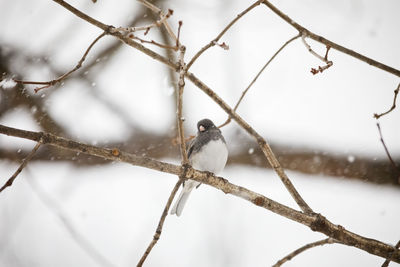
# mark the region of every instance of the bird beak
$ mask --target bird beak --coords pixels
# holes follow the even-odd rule
[[[199,130],[200,132],[204,132],[205,131],[205,127],[202,125],[200,125]]]

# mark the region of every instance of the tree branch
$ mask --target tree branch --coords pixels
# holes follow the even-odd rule
[[[372,59],[354,51],[329,40],[310,31],[296,22],[281,11],[269,2],[270,1],[265,0],[262,2],[276,14],[293,27],[299,31],[299,33],[304,34],[308,37],[318,42],[325,44],[325,45],[337,50],[350,56],[358,59],[370,65],[400,77],[400,70],[394,68]]]
[[[180,68],[179,75],[178,88],[178,92],[177,97],[178,95],[177,104],[177,116],[178,130],[180,142],[180,146],[182,162],[182,166],[188,164],[188,159],[185,140],[184,129],[183,125],[184,119],[182,112],[183,100],[183,94],[185,83],[184,79],[186,70],[185,62],[184,61],[184,57],[186,49],[184,45],[179,47],[180,53],[179,60]]]
[[[301,212],[279,203],[267,197],[237,185],[230,183],[224,178],[215,176],[207,172],[202,172],[188,167],[184,167],[159,161],[145,157],[138,156],[115,149],[103,148],[85,144],[59,137],[49,133],[27,131],[0,125],[0,134],[18,137],[35,141],[43,140],[43,144],[45,144],[77,152],[88,154],[110,160],[124,162],[134,165],[180,176],[185,176],[186,179],[191,179],[209,185],[222,191],[226,194],[231,194],[289,219],[297,222],[309,227],[312,231],[316,231],[324,234],[334,239],[343,244],[355,247],[377,256],[390,259],[395,262],[400,263],[400,250],[392,246],[377,240],[361,236],[347,230],[343,227],[339,225],[335,225],[320,214]]]
[[[14,79],[15,82],[22,84],[26,84],[45,85],[34,89],[35,93],[43,89],[48,88],[60,82],[66,78],[81,67],[86,58],[86,57],[91,49],[100,39],[106,35],[106,32],[104,32],[98,36],[89,46],[86,50],[84,54],[77,64],[73,69],[59,77],[59,78],[49,81],[43,82],[32,81],[28,81],[18,80]]]
[[[37,143],[30,153],[27,156],[22,162],[18,169],[15,172],[0,189],[0,193],[6,188],[12,186],[12,185],[14,181],[21,172],[23,169],[32,158],[41,145],[42,144],[42,140],[39,138],[37,141]]]
[[[235,106],[233,110],[234,111],[236,112],[237,109],[244,97],[251,87],[256,81],[262,73],[266,68],[275,58],[287,45],[301,36],[302,35],[298,34],[287,41],[282,45],[260,70],[255,77],[247,87],[242,93],[242,94]],[[221,125],[218,127],[221,128],[230,123],[231,119],[230,115],[227,120]]]
[[[329,60],[328,59],[328,55],[330,48],[331,47],[327,45],[326,47],[326,51],[325,56],[322,56],[315,52],[307,42],[306,39],[307,36],[304,34],[302,34],[302,41],[305,46],[310,53],[325,63],[326,63],[326,65],[321,67],[320,65],[316,70],[315,68],[311,68],[311,73],[314,75],[318,73],[322,73],[323,71],[327,69],[333,65],[333,62]]]
[[[152,240],[142,257],[137,265],[138,267],[142,266],[147,257],[150,253],[152,249],[159,239],[161,235],[164,222],[168,213],[168,211],[175,196],[179,188],[183,182],[183,179],[179,179],[177,183],[175,185],[169,197],[165,207],[162,214],[158,225]]]
[[[384,263],[383,263],[381,267],[388,267],[391,260],[391,258],[387,258],[389,259],[386,259]],[[400,248],[400,240],[399,240],[396,245],[395,248],[398,249]]]
[[[377,126],[380,137],[380,140],[383,146],[387,156],[393,167],[393,168],[397,170],[398,173],[399,171],[397,164],[396,164],[391,156],[391,155],[387,147],[383,138],[382,131],[381,133],[381,128],[379,122],[376,124]]]
[[[257,6],[261,4],[262,0],[258,0],[260,1],[257,1],[242,12],[235,17],[218,35],[218,36],[211,41],[205,46],[198,51],[189,62],[187,65],[187,69],[189,70],[193,63],[207,50],[211,47],[216,45],[220,39],[232,26],[234,24],[242,17],[250,11]]]
[[[296,256],[308,249],[327,244],[337,243],[336,242],[334,239],[330,238],[327,238],[322,240],[307,244],[292,252],[280,260],[275,264],[271,267],[278,267],[285,263],[285,262],[289,261]]]
[[[173,12],[170,8],[167,13],[166,15],[161,9],[149,2],[145,0],[137,0],[141,3],[160,16],[160,20],[161,19],[164,26],[170,36],[176,43],[176,47],[180,47],[179,38],[177,38],[167,20],[162,20],[162,18],[168,16],[172,15]]]
[[[394,96],[393,103],[390,109],[387,111],[380,114],[375,113],[374,116],[374,118],[379,119],[380,117],[385,115],[389,113],[396,108],[396,102],[397,96],[399,92],[400,88],[400,82],[398,86],[394,91]]]

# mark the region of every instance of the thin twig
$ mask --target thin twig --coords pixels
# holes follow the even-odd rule
[[[326,65],[324,66],[319,66],[317,69],[313,68],[311,69],[311,73],[314,75],[318,73],[322,73],[323,71],[327,69],[333,65],[333,62],[329,60],[328,59],[328,55],[330,48],[331,47],[327,45],[326,48],[325,56],[324,57],[320,55],[312,49],[310,45],[307,43],[305,38],[307,37],[305,33],[304,33],[301,35],[303,44],[304,44],[309,52],[316,57],[322,61],[326,63]]]
[[[156,13],[160,16],[160,18],[167,16],[167,14],[171,13],[171,16],[173,12],[170,8],[167,13],[166,15],[161,9],[156,6],[145,0],[136,0],[138,1]],[[174,41],[175,42],[179,45],[177,45],[179,48],[180,44],[178,38],[177,38],[167,20],[163,20],[162,22],[164,26],[168,33]]]
[[[326,245],[324,244],[329,244],[338,243],[332,238],[327,238],[322,240],[307,244],[292,252],[280,260],[275,264],[274,263],[273,267],[278,267],[285,263],[285,262],[289,261],[293,258],[306,250],[319,246]]]
[[[28,84],[43,85],[45,86],[39,87],[38,87],[34,89],[35,93],[43,89],[48,88],[60,82],[70,75],[71,74],[80,68],[85,60],[89,52],[96,43],[103,37],[108,33],[104,32],[98,36],[89,46],[86,50],[84,54],[77,64],[73,69],[59,77],[59,78],[49,81],[43,82],[27,81],[19,80],[13,80],[16,82],[22,84]]]
[[[190,68],[197,59],[207,50],[211,47],[212,47],[218,44],[218,42],[223,35],[242,17],[251,10],[257,6],[261,4],[262,0],[259,0],[254,3],[239,14],[220,32],[216,38],[215,38],[197,52],[189,62],[187,66],[188,71]],[[225,49],[224,47],[229,47],[224,43],[220,46]]]
[[[394,96],[393,103],[390,109],[387,111],[380,114],[375,113],[374,116],[374,118],[379,119],[380,117],[385,115],[389,113],[396,108],[396,102],[397,96],[399,92],[400,88],[400,82],[398,86],[394,91]]]
[[[164,222],[168,213],[168,211],[175,196],[179,188],[183,182],[183,179],[179,179],[175,186],[174,187],[169,197],[162,214],[158,225],[152,240],[141,258],[137,266],[142,266],[152,249],[159,239],[161,235]]]
[[[179,48],[180,52],[179,58],[180,68],[179,75],[178,88],[178,92],[177,97],[178,95],[177,104],[177,116],[178,130],[180,141],[180,148],[181,152],[182,162],[183,165],[188,164],[188,158],[186,148],[183,123],[184,119],[182,110],[183,108],[183,94],[185,83],[184,79],[186,70],[185,62],[184,61],[184,57],[186,49],[184,45]]]
[[[118,31],[126,34],[135,32],[140,31],[145,31],[144,35],[146,35],[149,31],[151,28],[160,27],[164,22],[166,20],[173,14],[173,12],[170,8],[165,16],[161,16],[160,19],[148,25],[143,26],[121,27],[120,27],[112,29],[112,32]]]
[[[287,45],[301,36],[302,35],[298,34],[297,35],[293,37],[284,43],[275,53],[260,70],[255,77],[243,92],[240,98],[236,104],[233,110],[236,112],[237,109],[242,100],[251,87],[256,81],[262,73],[266,68],[275,58]],[[228,118],[223,124],[218,127],[221,128],[225,126],[230,123],[231,119],[231,118],[229,115]]]
[[[39,140],[35,146],[32,150],[22,162],[18,169],[15,172],[0,189],[0,193],[6,188],[12,186],[12,185],[14,181],[24,168],[27,164],[32,158],[35,154],[41,145],[42,144],[42,140],[40,138]]]
[[[142,43],[145,43],[152,44],[159,47],[167,49],[171,49],[176,51],[179,49],[175,46],[165,45],[157,42],[153,40],[148,41],[140,38],[136,36],[132,35],[134,34],[129,34],[128,37],[139,41]]]
[[[35,180],[30,173],[30,179],[27,179],[29,184],[38,197],[45,206],[56,216],[75,242],[84,252],[98,264],[101,266],[105,266],[110,267],[115,265],[113,264],[100,253],[89,240],[84,237],[77,229],[66,214],[65,210],[62,207],[57,201],[48,195]]]
[[[382,131],[381,133],[381,128],[379,122],[377,122],[377,125],[376,123],[379,132],[380,138],[380,140],[389,159],[393,167],[398,171],[399,171],[397,164],[396,164],[391,156],[391,155],[387,147],[383,138]]]
[[[43,140],[43,144],[45,144],[72,151],[90,155],[113,161],[125,162],[137,166],[172,174],[177,175],[186,179],[191,179],[211,186],[220,190],[226,194],[230,194],[250,202],[257,206],[271,211],[284,217],[307,226],[314,231],[322,233],[334,239],[343,244],[358,248],[372,254],[385,258],[391,258],[392,261],[400,263],[400,250],[396,249],[392,246],[377,240],[361,236],[347,230],[343,227],[333,223],[320,214],[314,213],[304,213],[277,202],[265,196],[236,185],[221,177],[216,176],[207,172],[202,172],[186,166],[176,165],[129,153],[115,149],[103,148],[78,142],[48,133],[28,131],[5,126],[0,124],[0,134],[18,137],[35,141]]]
[[[289,24],[296,29],[301,33],[314,40],[350,56],[358,59],[368,64],[397,76],[400,77],[400,70],[394,68],[372,59],[354,51],[338,44],[329,40],[310,31],[296,22],[273,5],[269,1],[265,0],[262,2],[276,14]]]
[[[388,267],[391,260],[391,258],[387,258],[389,259],[386,259],[384,263],[383,263],[381,267]],[[399,240],[396,245],[395,248],[398,249],[400,248],[400,240]]]
[[[176,42],[175,46],[176,44],[176,47],[179,47],[180,43],[179,41],[180,39],[181,28],[183,24],[182,20],[181,22],[180,20],[178,23],[178,29]]]

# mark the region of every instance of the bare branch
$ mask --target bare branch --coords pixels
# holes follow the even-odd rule
[[[143,265],[147,257],[150,253],[152,249],[159,239],[161,235],[164,222],[168,213],[168,211],[175,196],[179,188],[183,182],[184,181],[183,179],[179,179],[177,183],[175,185],[169,197],[165,207],[162,214],[158,225],[152,240],[142,257],[137,265],[138,267]]]
[[[269,1],[265,0],[262,2],[276,14],[284,20],[289,24],[299,31],[299,33],[304,34],[308,37],[314,40],[341,52],[358,59],[370,65],[390,73],[399,77],[400,77],[400,70],[394,68],[372,59],[354,51],[338,44],[329,40],[310,31],[296,22],[281,11],[269,2]]]
[[[394,97],[392,107],[387,111],[380,114],[375,113],[374,116],[374,118],[379,119],[380,117],[385,115],[389,113],[396,108],[396,102],[397,96],[399,92],[400,88],[400,82],[398,86],[394,91]]]
[[[396,164],[391,156],[391,155],[384,141],[379,122],[376,124],[379,132],[380,138],[380,140],[390,161],[393,167],[398,171],[399,171],[397,164]]]
[[[160,27],[164,22],[166,20],[173,14],[173,12],[170,8],[165,16],[161,16],[160,19],[148,25],[143,26],[121,27],[120,27],[112,29],[112,32],[114,32],[118,31],[125,34],[131,33],[139,31],[145,31],[144,34],[145,35],[148,33],[151,28]]]
[[[133,35],[134,34],[129,34],[128,37],[139,41],[142,43],[146,43],[155,45],[159,47],[167,49],[171,49],[177,51],[178,48],[176,46],[172,46],[159,43],[153,40],[147,41],[149,40],[145,40]]]
[[[333,238],[327,238],[322,240],[307,244],[292,252],[280,260],[275,264],[274,263],[273,267],[278,267],[285,263],[285,262],[289,261],[296,256],[308,249],[327,244],[337,243],[336,242]]]
[[[43,144],[46,144],[73,151],[88,154],[110,160],[124,162],[134,165],[176,175],[189,179],[195,180],[201,183],[209,185],[222,191],[226,194],[231,194],[289,219],[307,226],[313,231],[322,233],[334,239],[343,244],[355,247],[377,256],[390,259],[395,262],[400,263],[400,250],[392,246],[380,241],[358,235],[350,231],[339,225],[334,224],[320,214],[301,212],[279,203],[267,197],[237,185],[231,183],[227,180],[221,177],[214,176],[208,172],[202,172],[186,166],[180,166],[159,161],[149,158],[139,156],[121,151],[117,149],[102,148],[77,142],[48,133],[27,131],[0,125],[0,134],[18,137],[35,141],[43,140]]]
[[[82,12],[77,9],[66,2],[62,0],[52,0],[55,2],[59,4],[77,16],[93,25],[102,29],[105,31],[109,30],[110,28],[109,26],[101,22]]]
[[[30,153],[28,155],[22,162],[18,169],[15,172],[0,189],[0,193],[6,188],[12,186],[12,185],[14,181],[21,172],[23,169],[32,158],[41,145],[42,143],[42,139],[41,141],[40,137],[37,143]]]
[[[287,45],[301,36],[302,35],[298,34],[287,41],[282,45],[260,70],[255,77],[243,92],[240,98],[236,104],[233,110],[235,113],[242,100],[251,87],[256,81],[262,73],[266,68],[275,58]],[[230,115],[227,120],[221,125],[218,127],[221,128],[230,123],[231,119]]]
[[[193,63],[207,50],[211,47],[212,47],[216,45],[222,46],[221,47],[226,50],[227,46],[229,48],[224,42],[220,45],[217,43],[220,39],[237,21],[251,10],[257,6],[261,4],[262,0],[258,0],[260,1],[257,1],[242,12],[235,17],[218,35],[218,36],[211,41],[205,46],[198,51],[193,57],[187,65],[187,69],[189,70]]]
[[[73,69],[59,77],[59,78],[49,81],[43,82],[30,81],[16,80],[14,79],[15,82],[22,84],[26,84],[45,85],[34,89],[35,93],[43,89],[48,88],[60,82],[66,78],[71,74],[80,68],[85,60],[89,52],[96,43],[108,33],[104,32],[98,36],[89,46],[86,50],[84,54],[77,64]]]
[[[330,47],[328,44],[326,47],[326,52],[324,57],[315,52],[308,43],[307,43],[305,38],[308,37],[303,33],[301,37],[302,37],[303,44],[304,44],[309,52],[316,57],[322,61],[326,63],[326,65],[324,66],[319,66],[317,69],[313,68],[311,69],[311,73],[314,75],[322,72],[327,69],[333,65],[333,62],[329,60],[328,59],[328,53],[330,49]]]
[[[386,259],[384,263],[383,262],[382,267],[388,267],[391,260],[391,258],[387,258],[389,259]],[[399,240],[396,245],[395,248],[398,249],[400,248],[400,240]]]
[[[180,147],[182,160],[182,164],[184,165],[188,164],[188,158],[186,148],[183,123],[184,122],[184,118],[182,113],[183,99],[183,94],[185,83],[184,79],[186,70],[185,62],[184,61],[184,57],[186,49],[185,46],[180,46],[179,50],[180,50],[179,60],[180,68],[179,75],[178,88],[178,92],[177,97],[178,95],[177,104],[177,116],[178,130],[180,141]]]
[[[168,33],[174,41],[175,42],[177,43],[177,47],[181,46],[180,45],[179,40],[174,33],[172,29],[167,20],[163,20],[163,17],[172,15],[173,12],[170,8],[167,13],[166,15],[161,9],[156,6],[145,0],[136,0],[138,1],[147,7],[160,16],[161,19],[164,26]]]

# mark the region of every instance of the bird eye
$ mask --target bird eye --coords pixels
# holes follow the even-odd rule
[[[205,130],[205,127],[202,125],[199,126],[199,131],[202,132],[206,131]]]

